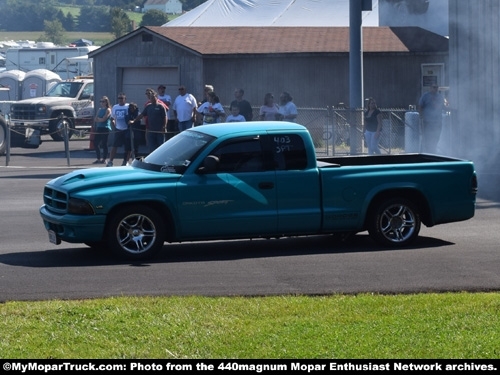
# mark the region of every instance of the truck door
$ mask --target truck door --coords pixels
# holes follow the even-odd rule
[[[283,234],[304,233],[313,233],[321,228],[321,200],[320,177],[315,160],[309,160],[302,136],[295,134],[271,134],[271,141],[273,148],[273,156],[276,173],[276,187],[278,214],[278,232]]]
[[[179,212],[181,219],[181,230],[184,238],[196,238],[219,237],[223,235],[229,237],[244,237],[265,236],[270,233],[276,233],[277,223],[277,214],[275,180],[275,170],[266,167],[261,137],[257,136],[235,138],[224,142],[211,152],[219,161],[217,170],[213,173],[186,175],[182,178],[183,186],[178,191]]]

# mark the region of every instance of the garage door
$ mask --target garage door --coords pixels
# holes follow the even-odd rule
[[[159,84],[164,84],[166,87],[166,93],[172,97],[173,101],[178,94],[178,89],[180,82],[179,67],[154,68],[145,67],[137,68],[123,68],[123,90],[127,97],[127,102],[136,102],[141,111],[147,100],[144,93],[147,88],[152,88],[156,91]]]

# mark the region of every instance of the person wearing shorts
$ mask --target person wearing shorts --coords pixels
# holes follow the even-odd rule
[[[112,167],[114,158],[116,155],[118,148],[124,145],[127,140],[128,124],[127,125],[128,108],[129,104],[126,101],[126,96],[123,92],[118,95],[118,103],[113,106],[111,115],[112,119],[114,138],[112,146],[110,153],[110,157],[106,165],[108,167]],[[122,162],[122,165],[126,165],[126,157],[127,153],[124,151],[124,162]]]

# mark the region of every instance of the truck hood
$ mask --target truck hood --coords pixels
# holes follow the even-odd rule
[[[76,98],[58,97],[53,97],[44,96],[40,97],[25,99],[18,101],[12,104],[26,104],[35,105],[40,104],[49,105],[56,104],[67,105],[71,105],[71,103],[77,100]]]
[[[63,191],[71,195],[80,192],[101,188],[105,188],[107,194],[111,193],[115,190],[122,190],[124,186],[129,186],[135,184],[141,185],[141,187],[150,184],[166,183],[170,181],[175,182],[182,176],[179,174],[151,171],[139,168],[126,166],[128,167],[96,168],[91,168],[74,171],[52,180],[47,183],[48,186],[59,191]]]

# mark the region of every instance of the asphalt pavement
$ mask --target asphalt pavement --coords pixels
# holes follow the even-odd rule
[[[97,167],[93,163],[96,159],[96,155],[94,147],[88,136],[78,137],[74,136],[69,142],[57,142],[52,140],[49,136],[45,135],[41,137],[42,141],[41,145],[37,148],[26,148],[16,147],[10,149],[10,156],[8,153],[0,157],[0,168],[7,167],[10,169],[22,168],[59,169],[75,169],[93,167]],[[120,166],[123,159],[123,146],[118,151],[114,161],[115,166]],[[146,147],[144,145],[139,148],[139,156],[147,155]],[[106,165],[98,165],[102,168]]]
[[[500,290],[498,246],[500,236],[500,201],[478,201],[475,217],[468,221],[422,228],[419,238],[409,248],[395,249],[376,246],[366,233],[361,233],[345,241],[336,241],[328,236],[315,236],[274,240],[209,241],[197,243],[167,243],[156,259],[140,263],[117,260],[106,252],[96,252],[82,244],[63,243],[58,246],[50,243],[38,211],[42,201],[43,186],[49,180],[77,168],[96,167],[91,163],[97,158],[87,138],[70,140],[67,153],[63,143],[45,139],[38,149],[12,148],[8,167],[5,156],[0,156],[0,189],[3,193],[0,208],[3,226],[0,235],[0,301],[15,300],[37,300],[59,298],[77,299],[121,295],[257,295],[359,293],[363,292],[384,293],[410,293],[436,291],[477,291]]]

